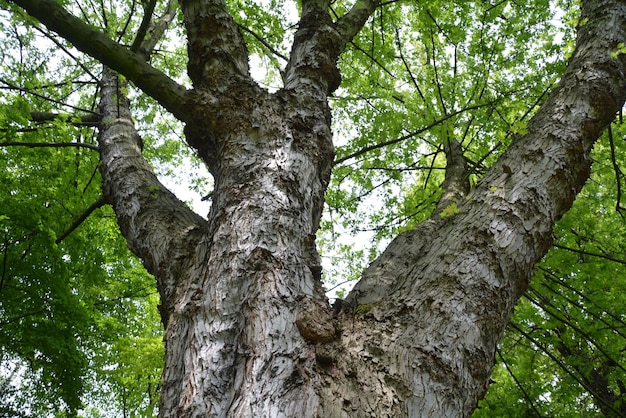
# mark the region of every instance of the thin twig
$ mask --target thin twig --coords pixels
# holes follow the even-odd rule
[[[470,106],[448,114],[441,118],[424,127],[398,138],[365,147],[353,153],[337,159],[333,163],[335,166],[342,163],[347,160],[361,155],[373,150],[381,148],[398,143],[416,136],[438,125],[455,116],[467,111],[477,109],[486,106],[491,106],[495,102],[490,102],[486,103],[483,103]]]
[[[59,101],[32,91],[32,90],[17,86],[8,81],[4,79],[0,79],[0,83],[4,83],[8,87],[11,89],[29,94],[47,101],[57,104],[61,106],[68,107],[81,112],[90,113],[94,113],[92,111],[71,105],[64,102]]]
[[[557,244],[552,245],[557,248],[583,255],[586,255],[600,258],[615,262],[626,266],[626,260],[615,258],[611,256],[603,254],[589,252],[573,248]]]
[[[499,348],[497,348],[496,351],[506,369],[509,374],[513,379],[515,383],[522,393],[524,397],[538,417],[542,417],[541,413],[538,410],[535,405],[530,396],[523,387],[521,383],[517,378],[508,364],[504,358]]]
[[[260,36],[250,29],[240,24],[238,24],[239,28],[245,31],[251,35],[258,41],[273,54],[285,61],[289,61],[289,59],[284,55],[278,51],[268,43]]]

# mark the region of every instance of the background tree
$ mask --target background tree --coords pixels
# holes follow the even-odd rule
[[[40,145],[50,145],[40,128],[31,133],[33,119],[61,129],[98,123],[98,137],[74,142],[71,149],[98,149],[105,200],[111,204],[128,245],[155,277],[161,298],[160,314],[167,331],[160,411],[163,416],[230,415],[470,415],[487,388],[495,348],[518,298],[525,292],[534,266],[551,247],[554,222],[569,208],[589,174],[591,147],[623,104],[625,9],[619,2],[585,2],[578,26],[578,43],[565,70],[558,52],[562,45],[545,22],[558,5],[507,2],[454,5],[358,2],[354,5],[302,2],[293,23],[278,3],[264,11],[249,3],[222,4],[218,2],[181,2],[180,20],[188,36],[188,75],[193,86],[189,91],[173,80],[183,78],[164,42],[154,49],[176,11],[172,4],[131,3],[95,10],[76,2],[70,15],[55,1],[14,1],[65,40],[38,28],[94,82],[94,90],[75,92],[66,81],[77,79],[64,70],[62,82],[32,83],[55,61],[19,57],[3,82],[16,93],[9,96],[5,145],[24,143],[14,138],[28,135]],[[621,390],[619,350],[619,316],[603,317],[587,293],[553,292],[544,282],[551,279],[576,292],[575,282],[586,280],[583,268],[568,273],[554,269],[556,262],[542,267],[543,281],[528,293],[528,301],[544,311],[538,315],[525,307],[513,328],[552,359],[564,358],[567,377],[580,383],[604,413],[619,413]],[[332,232],[338,212],[345,216],[369,195],[387,200],[387,214],[371,213],[377,240],[400,233],[381,256],[373,261],[345,302],[330,310],[320,285],[321,264],[314,245],[331,168],[335,171],[324,228]],[[160,183],[147,163],[159,142],[138,135],[130,115],[128,96],[135,102],[137,126],[162,134],[170,122],[148,127],[158,113],[148,99],[128,87],[127,79],[185,124],[185,139],[207,166],[215,182],[207,221],[191,212]],[[278,71],[283,84],[266,90],[249,76],[248,53],[267,57],[269,82]],[[580,327],[581,317],[570,319],[553,300],[556,296],[612,327],[610,333]],[[355,119],[345,132],[354,139],[334,153],[331,140],[329,98],[339,120]],[[591,248],[571,246],[565,233],[558,245],[573,255],[604,258],[619,264],[618,247]],[[17,23],[14,37],[24,52],[35,37]],[[541,393],[521,390],[533,411],[541,415]],[[47,244],[64,242],[72,236],[51,227]],[[5,265],[9,250],[26,240],[12,233],[5,243]],[[36,23],[8,3],[14,21]],[[341,55],[345,84],[333,98],[340,81],[337,63]],[[613,173],[620,173],[614,144],[610,149]],[[73,114],[64,116],[57,110],[60,103],[72,104]],[[77,262],[61,249],[59,266]],[[105,68],[78,54],[72,46],[96,58]],[[97,109],[87,97],[97,91],[101,98]],[[78,399],[65,398],[69,412],[76,410]],[[93,197],[86,215],[105,201]],[[39,93],[55,86],[60,97]],[[71,281],[64,288],[71,294],[78,291]],[[86,216],[77,215],[66,232]],[[22,61],[35,64],[25,74]],[[600,341],[611,333],[611,345]],[[487,400],[483,409],[498,407]],[[16,155],[5,153],[9,165]],[[17,185],[5,192],[15,196]],[[33,283],[23,272],[25,286]],[[15,349],[14,356],[29,358]]]
[[[152,278],[130,254],[121,236],[112,212],[102,197],[97,148],[94,144],[94,96],[99,65],[75,54],[47,32],[22,26],[21,20],[4,13],[2,42],[6,49],[3,56],[1,124],[2,150],[1,188],[3,199],[1,218],[2,238],[1,318],[2,365],[1,416],[48,416],[54,411],[64,411],[71,415],[87,403],[98,417],[110,410],[125,416],[139,411],[147,415],[156,408],[162,363],[162,334],[157,310],[158,296]],[[152,143],[146,155],[159,154],[162,163],[177,157],[172,147]],[[81,114],[81,120],[70,120],[67,110]],[[66,52],[59,55],[45,49],[46,45]],[[40,113],[31,115],[29,109],[38,109]],[[61,110],[64,115],[54,115],[53,110]],[[169,128],[159,125],[155,131]],[[146,111],[145,118],[154,117]]]

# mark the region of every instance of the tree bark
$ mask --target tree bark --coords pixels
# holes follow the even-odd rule
[[[82,43],[76,45],[107,64],[102,83],[100,146],[105,194],[114,207],[122,231],[131,248],[156,278],[162,301],[161,312],[166,329],[166,354],[160,405],[161,417],[371,417],[399,416],[448,417],[469,416],[487,390],[496,345],[516,303],[527,287],[534,265],[550,248],[554,223],[568,209],[589,175],[591,147],[625,102],[626,57],[613,54],[626,39],[626,3],[616,0],[585,0],[576,50],[563,79],[528,125],[528,134],[518,138],[472,191],[467,193],[464,160],[457,143],[444,146],[448,161],[444,198],[431,218],[416,229],[400,235],[370,267],[348,297],[344,311],[332,313],[323,294],[315,239],[334,156],[327,99],[340,82],[337,58],[376,7],[373,1],[360,1],[336,23],[329,17],[329,1],[302,0],[302,16],[284,77],[285,87],[272,95],[255,84],[248,75],[247,52],[238,29],[222,1],[183,0],[181,4],[189,42],[189,73],[194,87],[188,93],[163,76],[162,93],[151,83],[159,77],[145,62],[137,67],[153,78],[142,82],[139,70],[126,67],[139,56],[111,45],[104,52]],[[194,214],[160,184],[141,154],[141,144],[115,71],[121,72],[186,122],[186,138],[214,175],[215,187],[207,221]],[[14,1],[47,24],[48,16],[32,4],[60,5],[49,0]],[[63,34],[62,24],[53,20],[51,27]],[[453,203],[458,210],[446,211]]]

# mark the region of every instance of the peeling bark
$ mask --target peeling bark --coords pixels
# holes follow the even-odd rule
[[[285,92],[271,96],[254,87],[238,96],[247,99],[233,103],[226,99],[219,115],[232,122],[210,131],[218,137],[210,137],[218,154],[210,159],[215,180],[208,234],[194,254],[195,262],[185,286],[190,289],[173,302],[174,310],[167,328],[168,352],[166,366],[161,415],[166,416],[262,416],[284,411],[285,416],[304,416],[314,410],[317,398],[310,373],[314,356],[313,347],[301,336],[296,323],[301,305],[315,306],[323,310],[325,301],[319,280],[319,263],[312,238],[318,224],[333,154],[329,128],[318,123],[304,125],[300,114],[289,115],[289,95]]]
[[[135,129],[131,118],[128,101],[121,93],[125,87],[124,83],[114,71],[105,68],[101,83],[102,87],[102,97],[99,109],[102,119],[98,140],[101,156],[104,194],[115,210],[120,228],[131,250],[140,257],[148,270],[156,277],[164,308],[161,313],[166,324],[170,309],[169,302],[176,291],[177,283],[189,267],[188,248],[193,248],[200,239],[206,227],[206,221],[189,209],[164,186],[159,182],[148,163],[141,154],[141,139]]]

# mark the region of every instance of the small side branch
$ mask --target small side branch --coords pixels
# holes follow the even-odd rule
[[[610,255],[586,251],[557,244],[552,245],[557,248],[572,252],[577,254],[604,259],[610,261],[614,262],[619,264],[626,265],[626,260],[614,257]]]
[[[615,146],[611,126],[609,125],[608,129],[607,129],[610,147],[611,155],[611,160],[615,174],[616,186],[616,204],[615,208],[617,213],[624,219],[625,218],[624,213],[626,211],[621,204],[622,196],[622,181],[624,177],[624,174],[618,164],[615,152]]]
[[[526,400],[527,402],[535,413],[537,417],[543,418],[543,416],[538,410],[534,403],[532,398],[524,388],[523,385],[516,376],[511,368],[503,356],[500,349],[496,347],[496,352],[499,358],[501,359],[502,363],[509,374],[512,378]]]
[[[469,193],[470,189],[467,160],[464,156],[461,144],[455,140],[450,140],[443,145],[444,152],[446,156],[447,163],[445,171],[445,179],[442,185],[443,193],[438,203],[433,215],[442,215],[442,212],[455,205],[460,208],[463,198]]]
[[[39,143],[37,142],[0,142],[0,147],[18,146],[22,146],[30,148],[62,148],[71,147],[80,148],[84,148],[92,150],[97,151],[99,150],[98,146],[93,144],[72,142],[63,143],[47,142],[43,142]]]
[[[90,113],[78,115],[63,114],[50,112],[31,111],[30,114],[32,120],[36,122],[44,122],[62,119],[66,120],[74,126],[81,126],[96,127],[100,124],[101,116],[95,113]]]
[[[66,238],[84,222],[95,210],[107,204],[107,199],[103,196],[102,196],[84,211],[83,214],[78,217],[67,230],[60,235],[55,241],[56,245],[60,243]]]
[[[445,115],[439,119],[415,131],[397,138],[368,146],[365,147],[348,155],[337,158],[332,165],[336,166],[350,159],[358,157],[368,152],[398,143],[414,137],[423,133],[453,117],[465,112],[487,106],[492,106],[498,99],[484,103],[473,105]]]
[[[152,97],[180,120],[185,120],[187,115],[185,111],[186,89],[161,71],[151,66],[138,54],[112,40],[104,33],[87,24],[67,11],[56,0],[14,0],[14,3],[22,8],[29,14],[40,21],[49,29],[55,32],[73,44],[76,48],[100,61],[105,65],[124,75],[146,94]]]
[[[8,87],[0,87],[0,90],[6,89],[11,90],[19,91],[33,96],[55,104],[61,106],[75,110],[86,114],[91,112],[87,109],[84,109],[46,96],[29,89],[15,85],[11,82],[5,79],[0,78],[0,83],[1,83]]]

